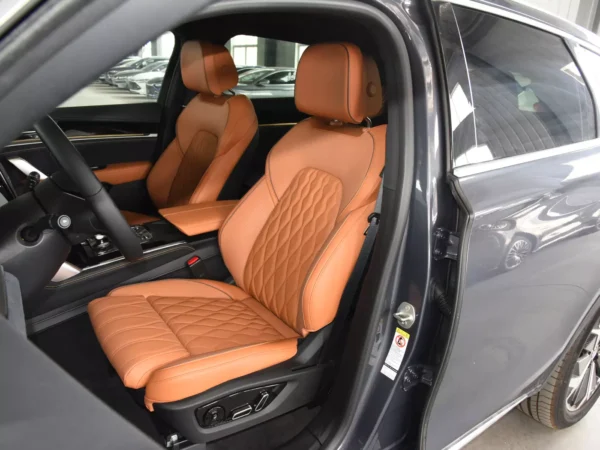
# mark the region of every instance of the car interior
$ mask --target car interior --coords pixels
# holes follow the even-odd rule
[[[335,379],[353,308],[338,307],[353,273],[380,197],[385,163],[388,106],[383,51],[372,30],[354,17],[324,13],[277,12],[218,15],[185,23],[172,30],[176,41],[157,102],[58,109],[24,133],[0,154],[0,173],[13,222],[3,227],[29,223],[19,234],[31,249],[0,263],[19,280],[29,340],[93,394],[158,443],[179,449],[186,441],[214,448],[275,448],[299,434],[318,413]],[[239,77],[225,42],[241,34],[308,44],[297,67],[294,98],[248,98],[233,92]],[[82,157],[64,150],[61,157],[53,148],[74,146]],[[30,273],[32,260],[38,261],[34,276]]]

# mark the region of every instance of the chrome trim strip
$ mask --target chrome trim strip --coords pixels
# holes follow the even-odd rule
[[[600,138],[594,138],[596,139],[576,143],[545,150],[513,156],[495,160],[457,167],[453,169],[452,174],[459,179],[478,174],[513,166],[556,156],[588,150],[596,148],[600,148]]]
[[[528,395],[523,395],[518,398],[507,405],[490,416],[485,420],[460,437],[444,448],[444,450],[459,450],[465,446],[497,422],[524,400],[528,398]]]
[[[156,138],[158,134],[154,133],[149,134],[136,134],[114,135],[101,135],[79,136],[75,136],[68,138],[72,142],[92,141],[99,140],[108,140],[131,139],[137,139],[135,138],[143,139]],[[25,139],[21,140],[17,140],[6,146],[5,148],[9,148],[19,146],[28,145],[34,143],[41,143],[41,139]]]
[[[41,2],[38,0],[20,0],[8,8],[4,7],[5,11],[0,13],[1,14],[0,21],[0,35],[5,33],[9,28],[25,14],[31,9]]]
[[[78,267],[68,262],[64,262],[60,267],[57,272],[51,280],[53,282],[57,283],[68,279],[80,273],[82,270]]]
[[[124,256],[120,256],[94,265],[83,268],[82,271],[83,272],[105,266],[114,263],[125,260]],[[151,254],[151,253],[173,247],[181,245],[187,243],[184,241],[178,241],[173,243],[172,243],[146,250],[143,253],[143,255]]]
[[[438,2],[450,3],[456,5],[502,17],[531,26],[556,35],[568,40],[576,42],[596,53],[600,53],[600,48],[591,43],[580,38],[572,35],[567,32],[539,20],[533,17],[512,11],[490,3],[471,0],[432,0]],[[557,16],[558,19],[563,19]],[[585,30],[592,35],[589,31]]]
[[[26,176],[35,171],[40,174],[40,180],[46,179],[48,177],[44,173],[24,159],[20,157],[12,157],[7,160],[12,164]]]

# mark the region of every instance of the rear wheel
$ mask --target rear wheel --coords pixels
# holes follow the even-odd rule
[[[523,412],[542,424],[555,429],[565,428],[575,424],[585,416],[595,403],[600,395],[600,360],[599,356],[600,348],[600,318],[597,312],[589,325],[583,330],[554,370],[547,382],[539,393],[523,401],[518,408]]]

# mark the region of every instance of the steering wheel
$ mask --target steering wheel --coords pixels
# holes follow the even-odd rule
[[[127,260],[132,261],[140,258],[143,253],[140,242],[101,183],[87,164],[81,155],[62,130],[51,117],[47,116],[34,124],[34,128],[41,140],[48,148],[64,171],[69,175],[82,197],[84,197],[90,207],[107,231],[113,242]]]

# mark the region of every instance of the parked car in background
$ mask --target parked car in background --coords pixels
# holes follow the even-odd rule
[[[127,71],[141,71],[137,73],[140,73],[145,68],[152,64],[159,62],[168,61],[168,58],[164,57],[147,57],[121,67],[112,69],[107,73],[106,81],[111,85],[115,85],[114,78],[122,72]]]
[[[131,56],[122,60],[117,64],[110,69],[111,70],[117,70],[123,67],[130,67],[142,58],[138,56]],[[99,81],[105,82],[108,74],[108,72],[105,72],[99,76]]]
[[[134,75],[130,76],[127,80],[127,87],[131,92],[142,95],[146,95],[146,85],[147,81],[163,76],[165,72],[168,65],[168,60],[155,66],[153,65],[151,70],[147,71]]]
[[[247,72],[239,77],[238,85],[233,89],[235,93],[245,95],[250,98],[269,97],[293,97],[295,85],[296,70],[291,68],[268,68],[268,70],[258,69]]]
[[[164,77],[159,77],[149,80],[146,84],[146,95],[148,99],[154,100],[158,98],[161,88]]]
[[[127,70],[119,72],[113,77],[113,84],[119,88],[123,89],[127,89],[128,87],[127,83],[129,78],[135,75],[151,72],[157,70],[160,68],[165,68],[168,63],[168,59],[164,59],[159,61],[152,63],[141,69],[133,70]]]
[[[255,70],[261,68],[265,68],[262,66],[238,66],[236,67],[238,75],[241,75],[250,71]]]
[[[114,66],[108,71],[104,73],[99,76],[99,81],[107,82],[108,73],[111,71],[118,71],[118,70],[130,68],[142,58],[137,56],[133,56],[124,59]]]

